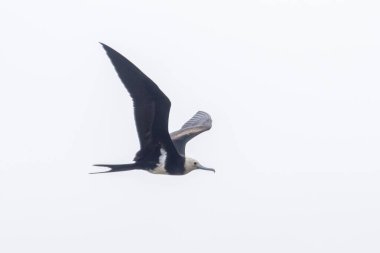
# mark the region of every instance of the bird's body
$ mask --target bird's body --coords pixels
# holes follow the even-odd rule
[[[148,171],[155,174],[183,175],[195,169],[199,169],[215,171],[204,167],[194,159],[185,157],[185,147],[187,142],[197,135],[211,128],[211,118],[207,113],[199,111],[177,131],[169,134],[168,129],[168,121],[171,102],[152,80],[151,80],[133,64],[122,55],[106,45],[102,44],[107,53],[119,76],[132,98],[134,106],[134,113],[137,131],[140,143],[140,149],[136,154],[134,159],[135,163],[114,165],[104,164],[98,164],[94,166],[108,167],[112,170],[98,173],[123,171],[139,169]]]

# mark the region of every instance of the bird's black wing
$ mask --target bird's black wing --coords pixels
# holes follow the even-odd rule
[[[212,120],[209,114],[205,112],[201,111],[198,111],[195,115],[182,126],[180,130],[171,133],[170,135],[175,146],[177,150],[181,155],[185,155],[185,151],[186,143],[199,134],[212,128]]]
[[[140,144],[140,151],[136,153],[135,161],[151,161],[159,158],[161,144],[169,154],[178,155],[168,132],[168,121],[171,104],[170,100],[166,96],[150,78],[149,78],[132,63],[122,55],[113,49],[106,45],[101,43],[106,51],[121,80],[133,99],[135,120]]]

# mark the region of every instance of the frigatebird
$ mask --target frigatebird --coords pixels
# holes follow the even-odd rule
[[[132,63],[121,54],[105,44],[101,43],[110,59],[119,77],[131,96],[133,101],[135,122],[140,144],[140,150],[135,154],[134,163],[126,164],[95,164],[94,166],[108,167],[110,170],[96,173],[103,173],[125,171],[140,169],[156,174],[183,175],[188,173],[196,169],[206,170],[215,172],[214,169],[204,167],[196,160],[185,156],[185,147],[187,142],[199,134],[210,129],[212,125],[211,117],[205,112],[199,111],[189,120],[183,125],[181,129],[170,134],[168,131],[168,122],[171,103],[167,96],[162,92],[156,84]]]

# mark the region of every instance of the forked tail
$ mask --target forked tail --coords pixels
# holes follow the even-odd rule
[[[96,164],[92,166],[105,167],[107,167],[111,169],[107,171],[97,172],[89,173],[92,174],[107,173],[114,172],[127,171],[136,169],[140,169],[142,168],[135,163],[131,164],[114,164],[116,165],[108,164]]]

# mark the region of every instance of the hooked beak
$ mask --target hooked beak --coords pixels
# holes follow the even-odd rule
[[[215,174],[215,169],[205,167],[201,165],[199,165],[197,169],[205,170],[209,171],[213,171]]]

